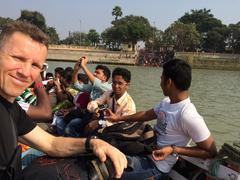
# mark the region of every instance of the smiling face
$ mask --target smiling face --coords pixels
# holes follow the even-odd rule
[[[15,32],[9,37],[4,40],[3,44],[0,49],[0,95],[12,103],[16,97],[20,95],[23,91],[33,83],[40,73],[44,63],[47,56],[47,47],[44,45],[33,40],[28,36],[24,34],[19,32]]]

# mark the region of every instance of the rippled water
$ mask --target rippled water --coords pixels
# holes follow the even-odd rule
[[[203,70],[193,69],[193,78],[190,93],[191,100],[195,105],[199,112],[204,118],[216,141],[218,148],[225,142],[231,142],[235,140],[240,140],[240,71],[231,71],[209,70]],[[132,80],[129,92],[136,104],[138,110],[143,110],[151,108],[159,102],[163,97],[160,85],[160,76],[163,68],[150,67],[128,66],[124,66],[132,72]],[[48,62],[50,67],[48,71],[52,72],[55,67],[59,66],[64,67],[69,66],[73,67],[74,63],[58,62]],[[93,71],[96,65],[92,64],[88,66]],[[114,69],[115,65],[109,65],[110,69]]]

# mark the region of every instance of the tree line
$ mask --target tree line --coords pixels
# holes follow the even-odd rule
[[[123,44],[130,44],[134,51],[138,41],[144,41],[146,49],[153,51],[158,51],[162,48],[172,47],[175,51],[187,51],[192,52],[201,51],[208,52],[231,53],[240,53],[240,23],[226,25],[222,23],[222,21],[214,17],[214,16],[209,9],[192,10],[186,13],[181,17],[170,25],[165,31],[163,31],[154,26],[149,23],[148,19],[142,16],[128,15],[122,17],[123,13],[120,6],[115,6],[112,11],[113,20],[110,27],[108,27],[100,34],[94,29],[90,29],[87,33],[78,31],[70,32],[67,38],[60,40],[57,32],[54,27],[49,27],[46,25],[46,21],[44,17],[41,13],[36,11],[22,10],[20,17],[16,20],[21,20],[30,22],[36,25],[49,35],[52,44],[65,44],[70,45],[93,46],[100,46],[112,50],[121,50]],[[7,23],[14,20],[10,18],[0,17],[0,30]]]

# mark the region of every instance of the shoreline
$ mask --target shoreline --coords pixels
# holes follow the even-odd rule
[[[133,52],[123,51],[110,51],[92,48],[87,48],[71,47],[59,45],[60,46],[50,46],[49,48],[47,60],[50,61],[76,62],[80,57],[84,56],[88,56],[90,60],[90,63],[94,64],[98,64],[98,63],[102,64],[125,65],[138,66],[137,63],[138,54]],[[175,57],[184,59],[195,69],[204,69],[219,70],[236,71],[240,71],[240,55],[224,54],[196,53],[176,52]],[[151,66],[150,64],[146,66]],[[141,66],[143,65],[138,65]]]

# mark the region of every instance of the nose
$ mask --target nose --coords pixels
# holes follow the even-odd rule
[[[26,78],[30,76],[31,72],[32,65],[29,63],[25,63],[21,65],[23,66],[18,70],[18,74],[19,73],[24,77]]]

